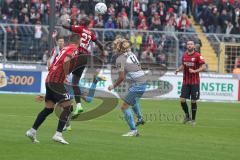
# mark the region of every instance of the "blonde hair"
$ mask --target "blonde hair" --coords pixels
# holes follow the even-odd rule
[[[131,45],[129,41],[123,38],[118,38],[114,40],[113,44],[113,48],[117,53],[118,54],[122,54],[130,50],[131,49]]]

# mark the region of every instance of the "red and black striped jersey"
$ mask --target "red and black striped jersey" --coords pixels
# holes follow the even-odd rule
[[[80,44],[78,49],[79,53],[86,54],[90,54],[88,50],[88,48],[90,44],[91,41],[95,42],[97,39],[95,33],[88,28],[84,26],[78,25],[74,25],[72,26],[71,27],[71,31],[72,31],[79,34],[80,38]]]
[[[76,61],[73,59],[76,59],[76,56],[78,52],[76,47],[73,45],[69,45],[65,47],[64,47],[57,56],[54,61],[50,66],[49,68],[49,72],[46,79],[46,83],[63,83],[66,78],[66,76],[63,67],[64,61],[67,56],[71,58],[70,62],[70,66],[69,73],[71,73],[74,69]]]
[[[183,84],[199,84],[200,82],[199,73],[191,73],[190,74],[189,69],[193,69],[194,70],[199,69],[200,66],[206,62],[204,60],[200,53],[196,52],[190,55],[187,52],[183,54],[182,61],[182,65],[184,66],[183,73]]]

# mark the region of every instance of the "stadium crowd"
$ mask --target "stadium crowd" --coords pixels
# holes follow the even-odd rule
[[[169,1],[147,0],[135,0],[133,3],[133,23],[130,23],[130,11],[131,5],[130,0],[104,0],[108,7],[108,13],[102,17],[100,16],[94,15],[94,5],[99,1],[89,0],[56,0],[56,12],[55,14],[58,25],[62,22],[62,20],[70,17],[74,18],[79,19],[83,16],[89,15],[91,22],[91,27],[98,28],[112,28],[129,29],[130,27],[134,29],[149,30],[179,31],[192,31],[190,21],[185,13],[190,13],[187,8],[191,4],[184,0]],[[36,24],[48,24],[49,18],[50,6],[49,1],[45,0],[3,0],[1,6],[1,14],[0,23]]]
[[[194,10],[194,16],[196,21],[202,26],[203,26],[204,31],[208,33],[213,33],[234,34],[240,34],[240,0],[196,0]]]
[[[96,31],[98,37],[106,42],[111,41],[117,36],[121,35],[130,40],[134,45],[135,50],[141,60],[145,62],[155,62],[167,65],[176,60],[176,39],[166,32],[195,32],[189,18],[192,14],[195,19],[203,28],[205,32],[224,33],[233,34],[239,33],[239,9],[238,7],[239,1],[223,0],[219,1],[209,0],[197,0],[193,2],[190,0],[165,0],[161,1],[157,0],[134,0],[133,5],[133,14],[131,14],[131,0],[104,0],[108,7],[107,13],[103,16],[94,14],[94,6],[100,0],[56,0],[56,7],[55,18],[57,25],[61,25],[65,20],[71,18],[75,24],[83,17],[88,16],[90,19],[90,27],[104,29],[134,29],[138,32],[131,33],[118,31],[105,31],[103,37],[103,32]],[[0,3],[0,23],[21,24],[33,24],[34,26],[28,27],[14,26],[6,27],[8,34],[8,60],[13,55],[24,55],[19,57],[29,57],[45,61],[48,52],[47,47],[48,30],[45,26],[49,21],[50,5],[48,0],[2,0]],[[178,34],[179,58],[183,54],[185,47],[185,39],[196,39],[199,52],[202,44],[195,34],[184,35]],[[68,37],[71,32],[58,27],[59,36],[64,37]],[[112,53],[108,53],[107,63],[111,62],[109,61]],[[161,32],[157,33],[154,31],[166,31],[165,33]],[[97,52],[92,45],[91,50]],[[35,54],[40,52],[42,54]]]

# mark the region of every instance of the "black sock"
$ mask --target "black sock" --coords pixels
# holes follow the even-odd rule
[[[33,129],[37,130],[42,123],[43,123],[47,116],[51,114],[54,110],[53,108],[44,108],[38,115],[32,127]]]
[[[75,102],[77,103],[81,103],[81,97],[80,99],[81,95],[81,92],[79,86],[75,85],[73,87]]]
[[[58,132],[62,132],[64,127],[67,122],[69,116],[71,112],[71,106],[67,106],[69,107],[65,107],[62,112],[59,119],[57,130]]]
[[[188,106],[186,102],[181,102],[181,105],[184,112],[186,116],[186,118],[189,118],[189,115]]]
[[[197,105],[196,103],[191,103],[192,115],[192,120],[195,120],[196,119]]]

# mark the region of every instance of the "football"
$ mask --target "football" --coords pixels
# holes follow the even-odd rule
[[[107,9],[107,7],[105,3],[100,2],[96,4],[95,7],[95,11],[97,14],[101,14],[102,15],[106,13]]]

